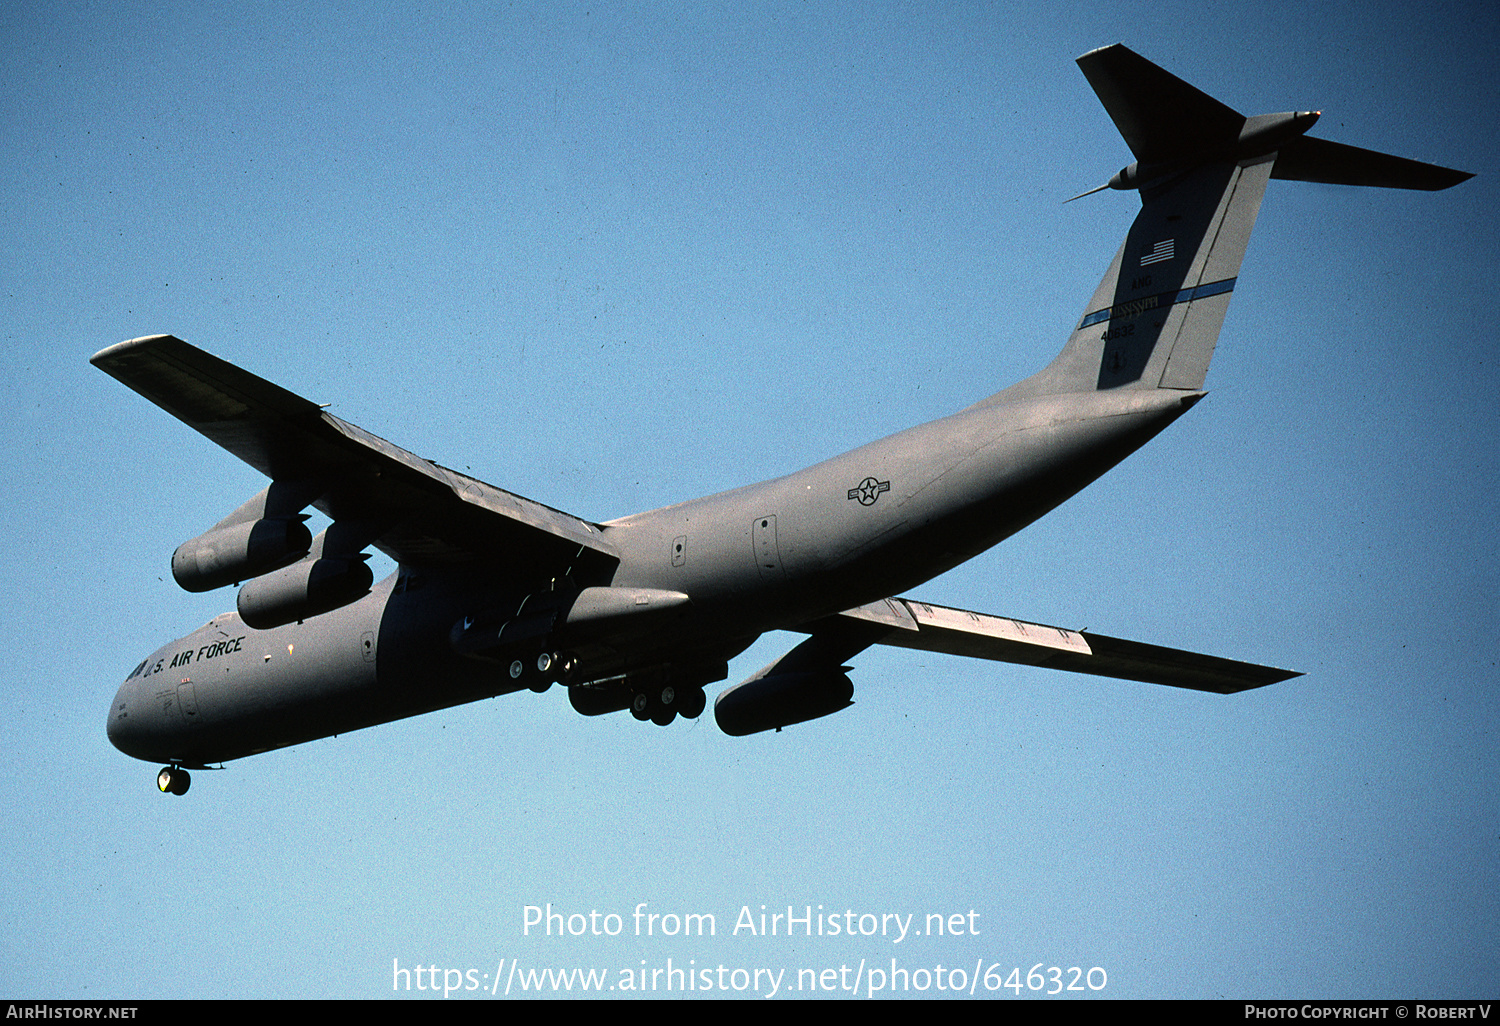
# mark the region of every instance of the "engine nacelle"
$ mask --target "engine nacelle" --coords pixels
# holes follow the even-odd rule
[[[834,713],[852,704],[853,684],[845,673],[836,670],[781,672],[744,682],[721,693],[715,703],[714,712],[716,721],[721,730],[732,736],[741,736],[802,722]]]
[[[180,545],[171,557],[172,573],[179,586],[190,592],[202,592],[262,575],[294,563],[308,553],[312,541],[311,534],[299,516],[252,520],[209,531]]]
[[[353,602],[368,593],[373,582],[373,573],[360,556],[352,559],[326,558],[305,560],[249,581],[239,592],[237,606],[239,614],[248,627],[262,630],[309,618]]]

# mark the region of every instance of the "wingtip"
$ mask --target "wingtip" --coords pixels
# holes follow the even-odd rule
[[[1097,54],[1116,49],[1129,51],[1122,43],[1117,42],[1112,44],[1109,44],[1094,48],[1075,59],[1076,62],[1081,62]]]
[[[109,346],[93,355],[89,362],[93,365],[101,367],[120,355],[166,341],[181,341],[169,334],[156,334],[134,338]]]

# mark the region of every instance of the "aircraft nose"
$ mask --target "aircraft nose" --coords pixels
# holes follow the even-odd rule
[[[108,738],[112,745],[125,754],[138,758],[147,757],[142,754],[142,743],[145,739],[145,724],[140,715],[142,711],[139,702],[133,700],[133,687],[128,683],[120,687],[109,710],[106,728]]]
[[[106,729],[107,735],[112,745],[121,750],[121,742],[123,734],[127,731],[128,715],[128,702],[125,697],[125,688],[121,687],[111,705],[107,719]]]

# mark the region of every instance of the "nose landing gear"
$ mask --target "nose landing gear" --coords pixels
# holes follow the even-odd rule
[[[175,795],[184,795],[189,790],[191,779],[187,770],[174,766],[162,767],[158,774],[157,781],[159,790],[164,793],[170,792]]]

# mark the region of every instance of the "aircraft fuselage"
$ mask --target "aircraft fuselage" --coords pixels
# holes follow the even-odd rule
[[[1231,695],[1290,679],[1295,671],[933,604],[898,594],[960,564],[1035,521],[1133,452],[1199,400],[1265,189],[1272,178],[1434,191],[1465,181],[1467,173],[1307,136],[1318,115],[1308,111],[1247,117],[1118,44],[1086,53],[1077,62],[1137,159],[1108,184],[1140,193],[1141,208],[1060,352],[1034,375],[963,410],[777,479],[601,524],[578,518],[418,457],[290,391],[170,335],[145,336],[105,348],[90,361],[268,477],[271,484],[173,553],[172,577],[189,592],[241,584],[235,610],[151,655],[126,678],[109,713],[109,738],[128,755],[169,763],[157,775],[162,791],[186,792],[187,769],[507,692],[564,684],[576,711],[590,716],[625,710],[663,726],[705,710],[704,685],[727,677],[729,661],[767,630],[796,629],[809,638],[715,700],[715,722],[736,737],[821,718],[853,704],[847,661],[877,643]],[[365,563],[371,545],[397,559],[398,572],[376,585]],[[304,523],[311,507],[332,521],[315,539]]]
[[[974,556],[1035,520],[1139,447],[1198,400],[1203,393],[1120,390],[977,406],[878,441],[785,477],[605,523],[605,537],[621,558],[608,587],[686,594],[691,599],[667,619],[637,624],[630,615],[601,631],[555,630],[548,647],[578,647],[584,659],[574,676],[582,683],[658,665],[717,663],[736,655],[766,631],[793,627],[904,590]],[[231,611],[151,654],[122,685],[109,712],[108,735],[118,749],[144,760],[203,766],[533,686],[529,672],[512,678],[509,658],[471,659],[450,644],[456,624],[514,596],[515,584],[459,570],[437,572],[400,569],[356,602],[298,623],[256,631]],[[524,641],[515,650],[519,657],[533,654]]]

